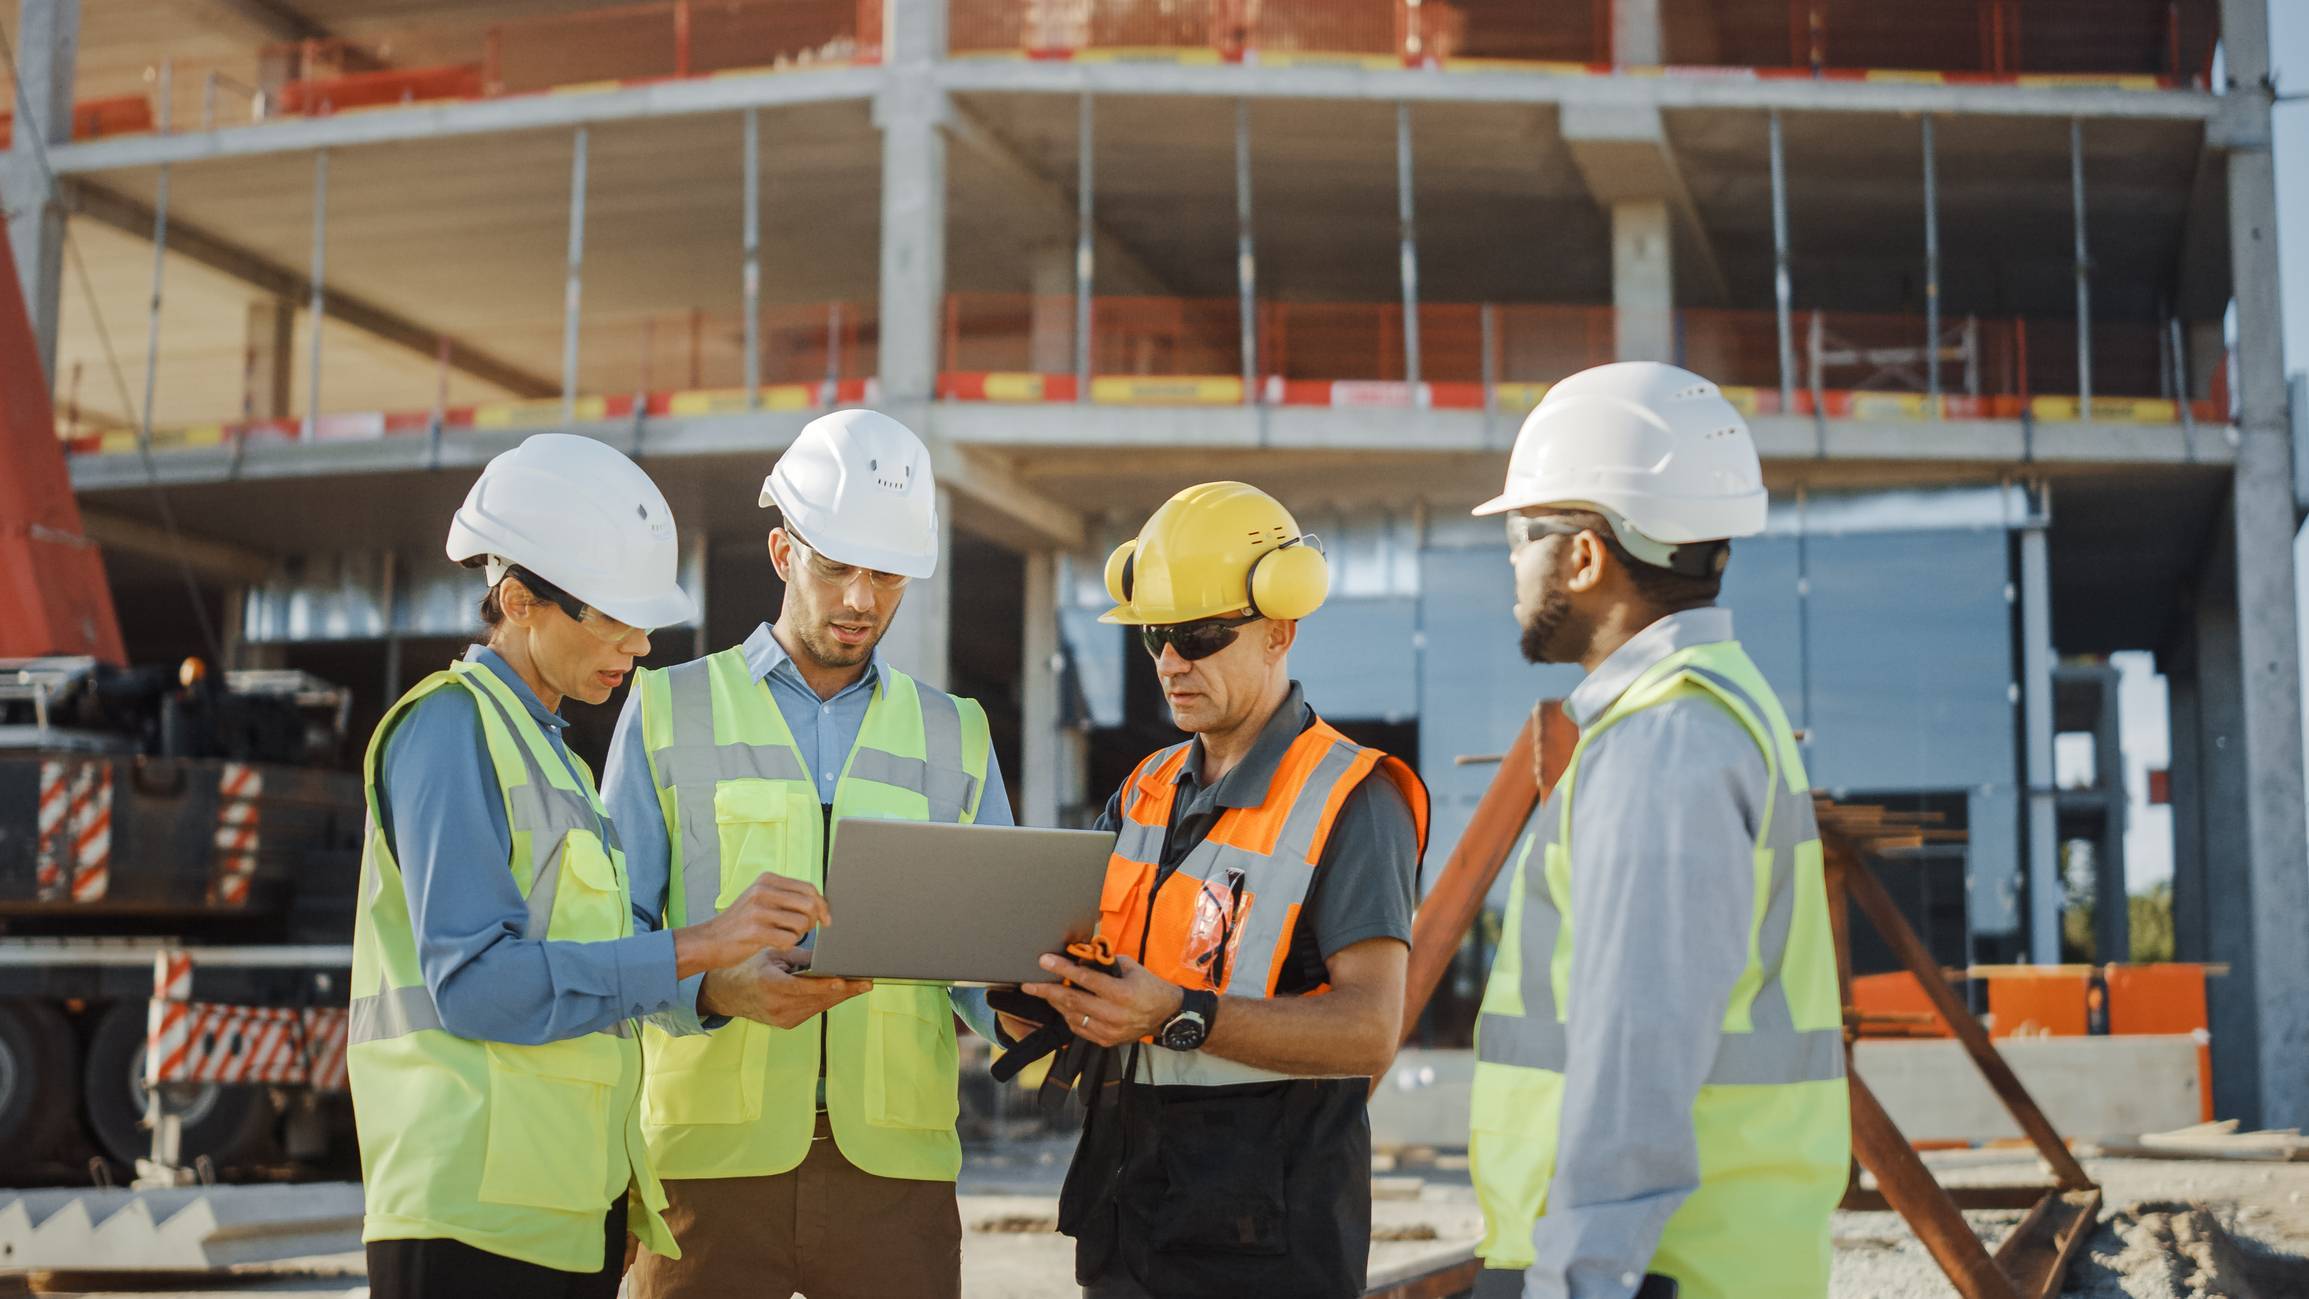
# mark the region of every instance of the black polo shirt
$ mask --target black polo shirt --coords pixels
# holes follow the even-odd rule
[[[1380,936],[1410,943],[1419,869],[1416,824],[1398,787],[1375,773],[1347,796],[1321,856],[1311,889],[1294,929],[1276,988],[1277,995],[1302,994],[1327,982],[1327,958],[1356,943]],[[1291,744],[1317,720],[1296,681],[1243,760],[1213,785],[1202,782],[1204,756],[1201,738],[1196,736],[1182,772],[1161,857],[1157,888],[1206,839],[1223,811],[1262,806]],[[1128,784],[1111,797],[1097,824],[1099,829],[1119,830],[1123,820],[1121,801]]]

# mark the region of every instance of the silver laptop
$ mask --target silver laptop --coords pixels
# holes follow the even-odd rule
[[[808,975],[894,982],[993,986],[1050,980],[1037,960],[1095,932],[1104,875],[1117,836],[1101,831],[960,825],[844,818],[838,823],[824,889],[833,922],[816,931]]]

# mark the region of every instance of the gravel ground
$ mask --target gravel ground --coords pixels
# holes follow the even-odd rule
[[[2065,1295],[2094,1299],[2309,1299],[2309,1164],[2086,1158],[2085,1167],[2104,1186],[2103,1220],[2069,1274]],[[964,1292],[968,1299],[1078,1299],[1071,1277],[1072,1242],[1054,1233],[1055,1199],[1069,1153],[1065,1142],[1046,1139],[972,1151],[963,1176]],[[1446,1152],[1381,1167],[1376,1182],[1373,1276],[1465,1255],[1480,1234],[1480,1217],[1466,1178],[1464,1156]],[[1837,1254],[1831,1299],[1954,1299],[1955,1292],[1896,1214],[1838,1213],[1834,1227]],[[358,1253],[308,1261],[302,1276],[249,1276],[193,1294],[255,1293],[353,1299],[365,1295]],[[1925,1157],[1947,1184],[2037,1182],[2045,1176],[2030,1153],[1998,1150],[1938,1153]],[[2019,1212],[1967,1214],[1992,1248],[2021,1216]],[[134,1299],[155,1299],[167,1291],[143,1291]]]

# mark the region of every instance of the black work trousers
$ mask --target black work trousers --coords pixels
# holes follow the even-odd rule
[[[597,1272],[573,1273],[512,1259],[448,1238],[379,1240],[365,1246],[371,1299],[616,1299],[624,1269],[626,1237],[626,1199],[622,1197],[609,1209],[604,1226],[603,1265]]]

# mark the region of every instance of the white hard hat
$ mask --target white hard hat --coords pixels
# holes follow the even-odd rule
[[[864,408],[833,412],[810,421],[764,481],[758,504],[779,508],[786,525],[830,561],[917,578],[929,578],[937,569],[939,533],[935,483],[927,449],[915,433],[887,415]]]
[[[1682,368],[1655,362],[1620,362],[1587,369],[1553,385],[1522,425],[1512,452],[1504,492],[1474,509],[1476,515],[1494,515],[1536,506],[1601,507],[1649,538],[1670,545],[1751,536],[1765,529],[1768,500],[1757,451],[1745,420],[1713,382]]]
[[[455,514],[446,543],[447,557],[460,563],[479,557],[521,566],[611,617],[644,629],[683,624],[695,617],[695,605],[677,583],[678,550],[673,512],[648,474],[619,451],[590,437],[544,432],[491,459]]]

